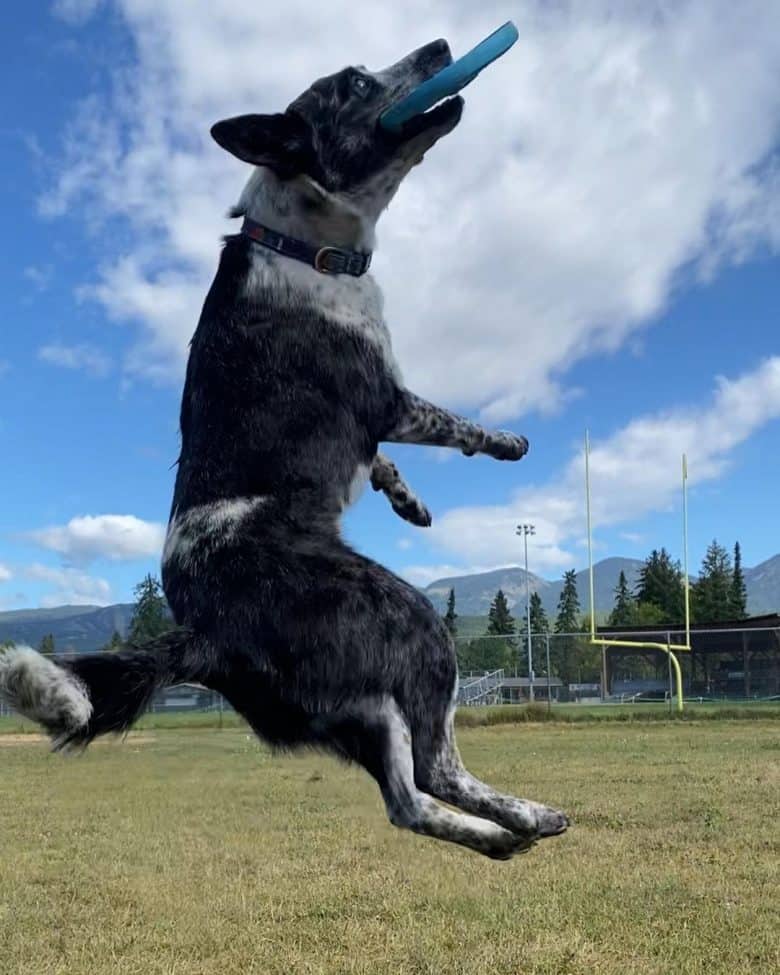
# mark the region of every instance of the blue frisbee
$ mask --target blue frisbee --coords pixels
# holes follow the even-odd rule
[[[512,22],[508,21],[466,54],[418,86],[413,92],[384,112],[380,118],[380,124],[389,131],[397,132],[412,118],[422,114],[442,99],[455,94],[471,82],[487,66],[508,51],[518,38],[518,30]]]

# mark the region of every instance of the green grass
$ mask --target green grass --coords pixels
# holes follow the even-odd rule
[[[523,724],[531,722],[582,723],[666,721],[670,719],[668,703],[617,704],[603,705],[554,704],[549,711],[545,702],[538,702],[530,706],[514,705],[487,707],[461,708],[456,714],[456,723],[463,728],[499,724]],[[682,716],[673,713],[672,720],[696,721],[707,720],[780,720],[780,702],[733,701],[720,703],[687,704]],[[246,728],[244,720],[230,710],[220,715],[218,711],[202,712],[195,711],[169,712],[145,714],[135,726],[138,730],[229,728]],[[40,733],[40,727],[20,717],[0,717],[0,735],[8,733]]]
[[[149,730],[119,742],[97,743],[80,759],[54,756],[31,736],[0,738],[2,867],[0,886],[0,970],[6,975],[278,975],[321,973],[497,975],[763,975],[778,970],[777,905],[780,739],[776,722],[656,722],[502,725],[460,730],[459,745],[469,768],[497,786],[566,808],[577,824],[566,834],[509,863],[494,863],[462,850],[395,830],[386,821],[377,790],[365,775],[321,756],[275,757],[240,729]]]

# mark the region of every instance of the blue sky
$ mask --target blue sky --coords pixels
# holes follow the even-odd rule
[[[690,554],[694,570],[713,536],[730,546],[739,538],[747,566],[780,552],[776,485],[780,479],[780,184],[778,68],[780,64],[780,10],[768,0],[733,22],[728,4],[684,2],[674,19],[648,17],[645,5],[629,3],[617,17],[596,0],[556,14],[535,3],[435,4],[410,33],[406,0],[391,11],[374,4],[385,31],[338,16],[325,19],[297,0],[273,20],[240,2],[196,0],[183,11],[173,0],[63,0],[53,5],[18,5],[0,39],[3,105],[0,145],[5,323],[0,340],[0,431],[5,473],[0,522],[0,608],[125,601],[146,571],[157,572],[178,447],[178,408],[184,354],[228,224],[224,216],[249,172],[208,141],[208,126],[218,117],[246,110],[279,110],[315,77],[351,61],[380,67],[424,40],[447,35],[457,53],[511,15],[522,29],[515,57],[469,89],[463,123],[409,178],[381,225],[376,267],[402,368],[412,388],[442,404],[528,436],[532,452],[517,466],[411,447],[387,449],[434,514],[430,531],[407,527],[370,490],[347,517],[344,530],[354,545],[416,581],[518,562],[515,521],[537,523],[530,567],[549,579],[585,563],[580,445],[586,426],[593,440],[597,555],[643,556],[661,544],[680,556],[679,454],[691,457]],[[457,244],[462,229],[474,250]]]

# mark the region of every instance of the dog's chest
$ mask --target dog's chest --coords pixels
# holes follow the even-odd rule
[[[284,299],[284,303],[293,308],[297,306],[315,311],[326,318],[332,324],[345,329],[369,342],[379,351],[387,371],[398,385],[402,384],[401,372],[392,350],[390,334],[383,316],[383,300],[381,292],[374,279],[368,275],[360,276],[321,274],[303,263],[275,255],[253,254],[247,285],[248,294],[268,289]]]

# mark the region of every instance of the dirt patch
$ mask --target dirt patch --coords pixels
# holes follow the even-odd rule
[[[23,734],[12,734],[0,734],[0,747],[24,744],[33,744],[50,741],[45,735],[35,733]],[[96,740],[92,745],[125,744],[129,745],[142,744],[149,744],[156,741],[156,737],[140,733],[136,735],[129,735],[127,739],[121,740],[106,738]]]
[[[0,747],[5,746],[10,746],[18,744],[36,743],[47,740],[45,735],[31,733],[29,734],[4,734],[0,735]]]

